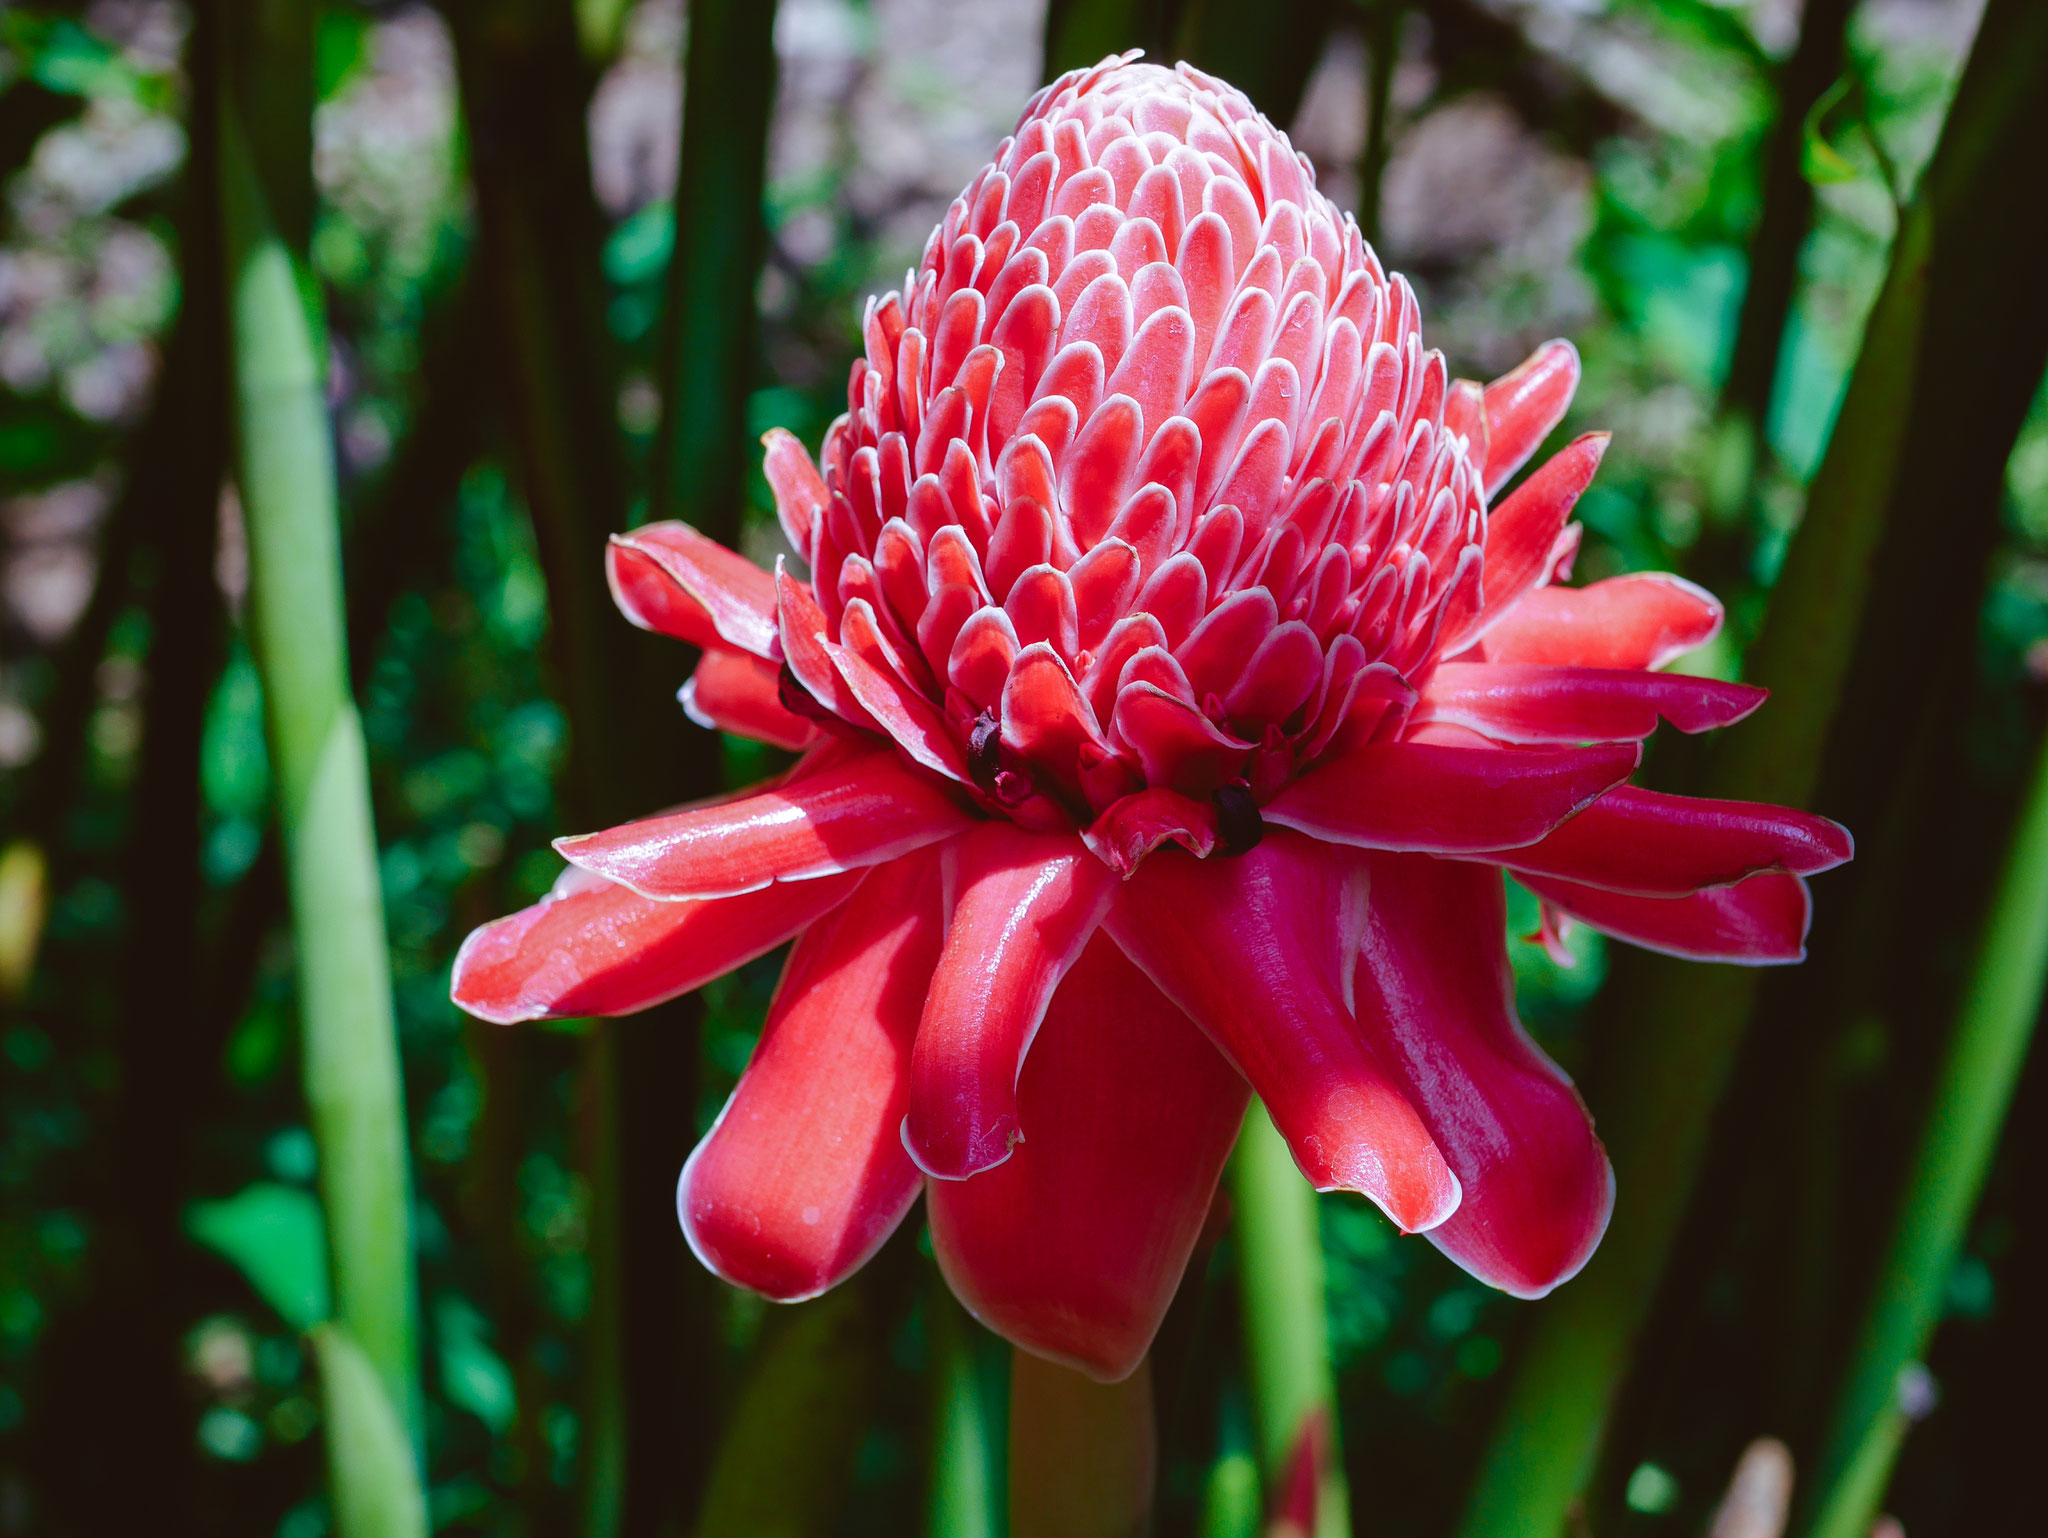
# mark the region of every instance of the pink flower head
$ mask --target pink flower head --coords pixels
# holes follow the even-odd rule
[[[785,532],[812,575],[763,571],[678,523],[615,538],[609,574],[627,617],[704,649],[683,701],[697,720],[802,752],[795,769],[758,792],[559,843],[573,867],[549,899],[473,934],[455,966],[456,1001],[493,1021],[629,1012],[672,997],[796,936],[757,1054],[678,1189],[684,1231],[717,1274],[781,1300],[816,1295],[861,1265],[924,1192],[939,1263],[967,1306],[1020,1346],[1116,1378],[1141,1360],[1195,1243],[1250,1092],[1259,1094],[1315,1187],[1359,1191],[1495,1287],[1536,1297],[1578,1271],[1608,1221],[1612,1174],[1573,1086],[1519,1028],[1506,950],[1502,866],[1543,897],[1549,937],[1571,917],[1621,939],[1704,960],[1796,961],[1810,910],[1803,877],[1849,857],[1843,829],[1785,808],[1661,796],[1626,784],[1659,719],[1690,732],[1732,724],[1761,703],[1762,690],[1653,670],[1717,632],[1720,605],[1680,578],[1648,574],[1563,589],[1578,533],[1568,517],[1607,440],[1578,438],[1491,509],[1488,502],[1562,418],[1579,375],[1574,349],[1556,341],[1491,386],[1453,380],[1420,339],[1416,298],[1315,186],[1310,167],[1240,93],[1197,71],[1110,60],[1047,86],[932,236],[917,272],[866,312],[865,347],[817,468],[792,436],[769,434],[766,467]]]

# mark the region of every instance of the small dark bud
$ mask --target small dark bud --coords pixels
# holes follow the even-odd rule
[[[969,729],[968,750],[970,772],[978,787],[990,794],[994,794],[996,778],[1002,767],[1001,757],[1000,724],[992,711],[984,710]]]
[[[1263,836],[1263,818],[1248,786],[1241,782],[1220,787],[1211,795],[1216,815],[1218,835],[1217,855],[1240,856],[1255,848]]]
[[[1000,723],[993,711],[985,709],[970,727],[968,737],[968,766],[975,785],[1001,807],[1014,807],[1029,799],[1036,787],[1028,768],[1001,741]]]

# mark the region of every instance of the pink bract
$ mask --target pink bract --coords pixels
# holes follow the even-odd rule
[[[1237,91],[1199,72],[1112,59],[1049,85],[944,219],[903,289],[869,305],[843,415],[815,463],[792,436],[770,433],[765,467],[796,562],[766,572],[677,523],[616,537],[608,571],[627,617],[704,649],[684,702],[698,720],[803,753],[794,770],[758,792],[560,843],[575,872],[542,904],[477,931],[456,963],[456,1001],[494,1021],[642,1009],[797,937],[754,1062],[681,1177],[678,1210],[694,1250],[718,1275],[782,1300],[817,1294],[863,1263],[925,1190],[940,1266],[967,1305],[1020,1346],[1113,1379],[1138,1365],[1194,1247],[1250,1091],[1259,1095],[1317,1188],[1358,1190],[1487,1283],[1533,1298],[1577,1272],[1605,1230],[1613,1178],[1581,1100],[1518,1024],[1506,954],[1503,866],[1543,897],[1550,936],[1570,917],[1625,940],[1700,959],[1765,964],[1802,955],[1809,875],[1850,857],[1844,829],[1786,808],[1665,797],[1626,786],[1659,720],[1691,732],[1733,724],[1762,702],[1759,689],[1652,671],[1718,631],[1719,604],[1675,576],[1635,576],[1564,589],[1579,530],[1569,520],[1607,441],[1585,435],[1491,502],[1562,418],[1580,374],[1576,352],[1557,341],[1490,386],[1455,379],[1421,341],[1416,297],[1317,189],[1306,161]]]

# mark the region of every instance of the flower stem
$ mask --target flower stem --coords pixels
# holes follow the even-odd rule
[[[274,226],[231,92],[223,90],[220,129],[221,175],[240,490],[248,528],[252,643],[263,682],[297,949],[304,1085],[317,1147],[338,1323],[374,1372],[399,1427],[417,1427],[419,1410],[404,1115],[366,755],[361,726],[348,686],[334,465],[324,398],[320,342],[293,256]]]
[[[2044,740],[2004,871],[1986,921],[1979,953],[1963,994],[1954,1036],[1935,1086],[1928,1118],[1904,1191],[1896,1225],[1817,1467],[1812,1538],[1861,1538],[1869,1529],[1908,1419],[1900,1400],[1901,1379],[1924,1350],[1939,1319],[1946,1280],[1953,1267],[1997,1142],[2041,1007],[2044,981],[2048,981],[2048,740]]]
[[[1010,1538],[1138,1538],[1146,1529],[1152,1503],[1156,1450],[1149,1360],[1121,1383],[1101,1384],[1069,1368],[1018,1350],[1013,1353],[1010,1411]]]
[[[958,1305],[942,1284],[932,1288],[933,1416],[931,1435],[931,1475],[927,1532],[947,1538],[996,1538],[996,1484],[1000,1473],[993,1461],[993,1431],[976,1358],[972,1328]]]
[[[1255,1101],[1248,1109],[1228,1173],[1237,1231],[1241,1307],[1261,1471],[1269,1497],[1281,1484],[1306,1435],[1313,1435],[1319,1418],[1329,1437],[1329,1455],[1317,1492],[1318,1538],[1341,1538],[1349,1533],[1348,1494],[1337,1449],[1335,1381],[1331,1363],[1317,1199],[1262,1105]]]
[[[729,546],[739,541],[747,472],[758,452],[746,418],[754,378],[757,283],[766,239],[763,212],[767,133],[776,90],[773,0],[698,0],[689,7],[683,127],[675,202],[676,238],[668,278],[661,361],[662,415],[652,470],[652,509],[655,519],[680,517]]]

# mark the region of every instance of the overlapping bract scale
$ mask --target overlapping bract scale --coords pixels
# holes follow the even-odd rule
[[[1383,270],[1350,220],[1316,192],[1304,162],[1236,91],[1192,69],[1120,64],[1056,81],[950,210],[901,290],[869,304],[847,401],[814,477],[786,435],[770,447],[786,528],[809,563],[828,647],[873,634],[864,654],[906,695],[921,699],[964,751],[984,715],[999,720],[1012,783],[996,797],[1008,811],[1037,795],[1084,821],[1148,784],[1204,796],[1228,782],[1284,779],[1324,750],[1354,712],[1378,719],[1388,697],[1356,686],[1374,668],[1414,671],[1479,611],[1486,479],[1468,448],[1484,414],[1454,431],[1445,413],[1455,405],[1441,355],[1423,350],[1413,291]],[[853,687],[870,713],[881,682]]]

